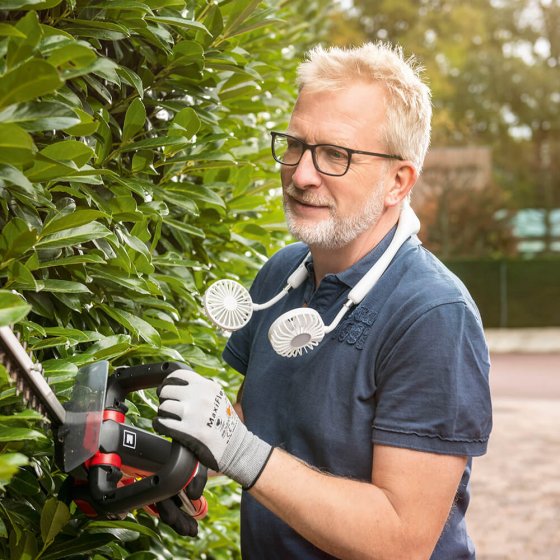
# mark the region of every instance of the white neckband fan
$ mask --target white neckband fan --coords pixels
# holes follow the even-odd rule
[[[229,279],[218,280],[211,285],[203,296],[203,303],[207,315],[214,324],[226,331],[237,331],[246,325],[252,317],[253,312],[269,308],[282,299],[290,290],[298,287],[304,282],[308,275],[306,263],[310,255],[309,252],[298,267],[290,276],[281,292],[265,303],[259,304],[253,303],[249,291],[239,283]]]
[[[380,258],[348,294],[347,300],[330,325],[325,325],[319,313],[313,308],[297,308],[284,313],[273,322],[268,333],[268,337],[274,350],[280,355],[286,357],[295,357],[312,350],[323,340],[324,336],[335,329],[349,309],[361,302],[381,277],[404,242],[420,230],[420,222],[407,201],[403,206],[395,234],[389,246]],[[280,293],[264,304],[253,304],[248,291],[237,282],[230,280],[220,280],[212,284],[204,296],[204,304],[207,314],[213,323],[225,330],[233,331],[241,328],[249,322],[253,312],[271,307],[286,295],[290,289],[296,288],[304,282],[308,273],[305,264],[309,256],[309,254],[289,278],[286,285]]]

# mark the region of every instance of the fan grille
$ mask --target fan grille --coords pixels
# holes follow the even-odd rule
[[[237,282],[225,279],[217,281],[209,287],[204,296],[203,301],[206,313],[212,322],[219,327],[227,331],[235,331],[240,329],[248,323],[253,313],[253,305],[249,292],[241,285]]]
[[[316,310],[309,308],[298,308],[285,313],[275,320],[271,326],[269,332],[269,339],[274,350],[280,355],[286,357],[296,357],[308,352],[318,345],[323,339],[325,332],[325,327],[321,317]]]

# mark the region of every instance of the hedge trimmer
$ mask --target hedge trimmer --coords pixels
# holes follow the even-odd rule
[[[50,423],[54,435],[55,459],[61,470],[70,475],[64,485],[65,492],[87,516],[117,519],[133,509],[143,508],[151,514],[159,516],[181,534],[196,534],[196,523],[183,514],[198,519],[207,513],[207,505],[202,493],[206,479],[206,471],[191,452],[177,442],[172,442],[158,435],[125,423],[127,410],[124,399],[132,392],[158,386],[169,373],[186,366],[180,363],[169,362],[117,368],[110,377],[108,361],[99,361],[81,368],[76,377],[71,399],[62,405],[43,376],[41,365],[33,361],[9,327],[0,327],[0,360],[14,380],[18,391],[30,407],[42,413]]]

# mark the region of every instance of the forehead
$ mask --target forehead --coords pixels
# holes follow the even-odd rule
[[[381,140],[386,118],[386,101],[384,88],[380,84],[374,83],[356,82],[343,89],[317,91],[303,88],[298,97],[290,121],[289,132],[310,142],[318,143],[322,142],[345,143],[350,147],[355,144],[363,147],[363,140],[368,139],[370,144]]]

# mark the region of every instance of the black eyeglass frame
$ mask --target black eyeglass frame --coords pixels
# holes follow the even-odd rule
[[[405,159],[398,155],[379,153],[353,149],[333,144],[324,143],[318,144],[309,144],[297,138],[287,134],[274,131],[271,131],[271,149],[274,160],[282,165],[292,167],[298,166],[304,153],[309,149],[311,151],[312,159],[315,169],[320,173],[324,175],[337,177],[345,175],[348,171],[350,167],[353,154],[358,154],[402,161]],[[320,147],[330,147],[345,151],[348,155],[348,159],[346,169],[341,173],[327,173],[319,168],[316,156],[316,149]],[[293,140],[301,144],[303,149],[297,162],[293,163],[287,163],[280,160],[276,155],[274,145],[276,137],[280,137]]]

